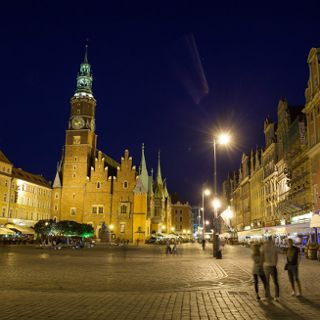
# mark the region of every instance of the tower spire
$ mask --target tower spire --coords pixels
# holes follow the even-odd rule
[[[148,174],[145,157],[144,152],[144,143],[142,143],[142,148],[141,161],[139,170],[139,174],[144,187],[145,187],[146,190],[148,190],[148,178],[149,180]]]
[[[86,43],[85,48],[85,52],[84,59],[80,66],[80,71],[78,72],[77,79],[77,86],[76,91],[74,96],[78,97],[79,96],[86,96],[93,97],[92,92],[92,83],[93,79],[91,71],[91,67],[88,61],[88,46]]]
[[[158,184],[158,185],[162,185],[163,184],[161,172],[160,156],[160,150],[159,148],[158,155],[158,162],[157,175],[156,180]]]
[[[87,56],[88,50],[88,44],[85,45],[85,50],[84,63],[88,64],[88,60]]]

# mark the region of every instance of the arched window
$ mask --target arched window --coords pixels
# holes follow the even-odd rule
[[[128,182],[125,180],[123,183],[123,188],[126,189],[128,188]]]
[[[101,183],[99,182],[97,182],[97,189],[100,189],[101,187]]]
[[[127,206],[125,205],[121,205],[121,213],[126,213],[127,211]]]

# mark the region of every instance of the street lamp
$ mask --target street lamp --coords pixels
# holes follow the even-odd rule
[[[215,199],[213,200],[214,216],[214,227],[215,233],[214,231],[213,246],[213,256],[220,259],[222,256],[218,254],[219,250],[219,241],[220,225],[220,221],[218,215],[218,210],[221,206],[221,202],[219,200],[218,202],[217,193],[217,166],[216,153],[217,155],[216,148],[217,144],[222,145],[226,145],[230,144],[231,140],[231,136],[227,133],[221,133],[218,135],[213,137],[213,150],[214,172],[214,195]]]
[[[204,223],[205,225],[204,218],[205,206],[205,202],[204,200],[205,196],[209,196],[211,193],[212,192],[208,189],[204,189],[204,185],[202,188],[202,240],[204,240],[205,236],[205,230]]]

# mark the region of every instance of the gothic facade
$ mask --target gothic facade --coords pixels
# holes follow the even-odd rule
[[[65,143],[61,160],[58,165],[57,172],[53,184],[51,217],[57,220],[73,220],[78,222],[91,224],[94,228],[97,238],[102,225],[106,227],[114,239],[127,240],[131,242],[145,239],[153,232],[159,232],[164,229],[170,229],[171,221],[171,202],[166,183],[162,178],[159,152],[156,178],[153,182],[153,171],[150,176],[147,169],[143,145],[140,165],[137,169],[127,149],[125,151],[119,162],[113,159],[97,147],[97,138],[95,125],[96,111],[96,102],[92,90],[92,74],[86,51],[83,63],[80,66],[80,70],[77,76],[77,85],[76,90],[70,101],[70,114],[65,135]]]

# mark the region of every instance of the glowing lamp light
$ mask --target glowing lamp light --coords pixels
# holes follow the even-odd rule
[[[210,222],[207,220],[205,222],[206,225],[209,225]]]
[[[109,227],[110,230],[113,230],[114,229],[114,225],[111,224]]]
[[[171,230],[172,232],[175,231],[175,227],[171,227]]]
[[[211,192],[209,189],[205,189],[204,191],[204,195],[207,196],[208,196],[212,193]]]
[[[183,229],[183,233],[185,234],[186,233],[186,229]]]
[[[219,144],[224,145],[226,145],[230,143],[231,139],[230,135],[227,133],[223,133],[219,135],[217,140]]]
[[[165,230],[166,228],[165,224],[164,226],[163,224],[161,227],[162,230]]]
[[[214,209],[218,209],[221,208],[221,201],[217,198],[215,198],[212,202],[212,206]]]

